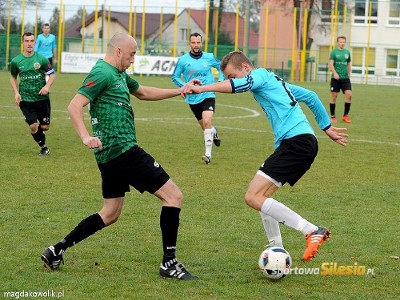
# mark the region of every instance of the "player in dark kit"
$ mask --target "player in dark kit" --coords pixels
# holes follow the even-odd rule
[[[44,132],[49,130],[51,109],[50,105],[49,90],[55,78],[55,73],[46,57],[38,53],[34,52],[35,38],[31,32],[25,32],[22,38],[23,48],[23,52],[10,61],[10,67],[11,77],[10,81],[14,94],[15,103],[19,106],[30,128],[32,136],[41,148],[39,155],[49,155],[49,150],[46,144],[46,137]],[[46,84],[46,75],[50,76]],[[18,75],[20,80],[18,86]]]
[[[53,269],[57,269],[63,261],[63,253],[70,247],[90,236],[99,230],[116,222],[121,213],[126,192],[129,192],[131,186],[142,193],[146,191],[158,197],[162,202],[160,222],[164,255],[160,268],[160,277],[175,278],[183,280],[198,279],[198,277],[188,272],[184,266],[178,262],[175,255],[179,223],[179,218],[183,197],[181,191],[155,159],[141,148],[137,144],[133,110],[130,101],[130,93],[141,100],[160,100],[180,95],[183,89],[165,89],[143,86],[128,76],[125,71],[133,63],[137,48],[137,44],[134,38],[124,33],[118,33],[110,40],[104,60],[99,60],[84,81],[68,108],[75,129],[85,145],[94,151],[96,160],[102,177],[103,207],[99,212],[92,215],[83,220],[62,240],[58,243],[45,249],[41,257],[46,267]],[[91,120],[94,136],[89,135],[83,120],[83,108],[90,103]]]

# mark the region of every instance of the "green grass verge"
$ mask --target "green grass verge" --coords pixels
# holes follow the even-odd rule
[[[102,204],[99,172],[92,153],[83,146],[72,127],[66,111],[67,106],[85,76],[58,74],[51,91],[52,122],[47,136],[52,155],[41,158],[19,110],[14,104],[8,73],[0,73],[0,117],[1,121],[0,180],[0,297],[7,297],[7,292],[28,291],[37,292],[51,290],[62,293],[65,299],[348,299],[398,298],[399,293],[399,259],[391,258],[399,255],[399,183],[400,117],[399,87],[353,85],[352,124],[338,122],[337,126],[346,126],[350,135],[349,145],[344,148],[332,142],[313,124],[320,142],[320,152],[310,171],[292,188],[286,185],[274,196],[312,222],[330,227],[333,235],[329,242],[323,245],[318,256],[310,262],[301,262],[305,241],[301,234],[289,228],[282,228],[284,242],[293,259],[293,268],[319,268],[325,262],[346,266],[357,264],[374,270],[376,275],[353,276],[291,275],[278,282],[267,281],[258,270],[257,261],[266,241],[259,214],[244,204],[244,194],[259,165],[273,150],[273,137],[268,122],[250,93],[235,95],[217,95],[217,108],[214,123],[219,129],[223,145],[213,148],[213,164],[207,167],[200,159],[203,152],[202,133],[187,105],[179,98],[153,103],[133,99],[139,144],[160,162],[183,191],[185,197],[178,243],[178,258],[193,272],[201,277],[201,281],[183,282],[159,279],[158,271],[161,255],[161,239],[159,227],[160,202],[155,197],[132,190],[126,197],[124,210],[118,222],[68,250],[65,255],[66,264],[59,271],[49,272],[42,267],[40,255],[44,248],[62,238],[85,217],[99,210]],[[137,77],[144,86],[173,87],[168,77]],[[328,108],[329,88],[327,83],[308,83],[303,85],[316,91]],[[337,113],[342,114],[343,95],[339,95]],[[306,107],[305,112],[312,118]]]

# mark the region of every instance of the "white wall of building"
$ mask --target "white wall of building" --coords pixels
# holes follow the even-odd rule
[[[397,50],[398,55],[396,59],[400,60],[400,15],[398,24],[389,24],[389,16],[390,0],[378,1],[377,22],[368,24],[368,16],[364,24],[360,24],[354,23],[354,13],[355,1],[350,1],[345,29],[342,22],[339,24],[337,32],[333,36],[343,35],[347,36],[347,46],[352,54],[353,65],[361,60],[364,63],[362,67],[353,66],[353,71],[351,77],[352,82],[357,83],[380,84],[396,84],[400,85],[400,74],[395,74],[398,76],[388,75],[387,65],[388,59],[387,55],[389,50],[393,51]],[[331,35],[331,23],[322,23],[320,18],[317,14],[313,14],[313,18],[310,25],[311,31],[310,36],[314,41],[311,50],[317,53],[323,48],[326,49],[332,42],[330,39]],[[368,50],[371,58],[374,52],[373,60],[368,67],[369,75],[366,76],[367,59],[366,56]],[[325,72],[317,72],[316,79],[320,79],[327,76]],[[336,47],[336,37],[333,42],[333,47]],[[320,66],[326,62],[320,61]]]

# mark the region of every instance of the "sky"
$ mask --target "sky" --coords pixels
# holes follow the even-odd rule
[[[160,3],[162,3],[164,13],[174,13],[175,11],[176,1],[178,4],[178,12],[185,8],[201,9],[205,9],[205,0],[132,0],[133,11],[136,5],[136,12],[141,12],[145,1],[146,11],[151,12],[161,12],[161,8]],[[75,15],[77,11],[80,7],[85,6],[87,13],[89,13],[95,10],[96,0],[62,0],[64,6],[65,4],[65,11],[67,19]],[[114,11],[129,11],[131,0],[97,0],[99,10],[103,4],[106,10],[110,8]],[[53,0],[47,0],[45,6],[39,9],[38,14],[44,22],[49,22],[49,20],[55,7],[59,7],[61,1]],[[36,11],[35,8],[30,7],[25,10],[26,23],[29,22],[34,23]],[[13,14],[20,16],[20,12],[13,10]]]

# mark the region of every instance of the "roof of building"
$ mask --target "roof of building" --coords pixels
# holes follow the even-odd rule
[[[148,36],[159,30],[160,24],[160,14],[156,13],[145,13],[145,36]],[[110,20],[118,23],[129,32],[129,13],[122,12],[118,12],[110,11]],[[65,37],[75,37],[80,38],[81,36],[80,31],[82,27],[82,23],[77,23],[72,27],[65,33]],[[142,13],[136,13],[136,35],[141,35],[142,29]],[[163,14],[163,23],[166,24],[172,22],[174,18],[174,14]],[[88,15],[85,22],[85,26],[87,26],[95,21],[95,12]],[[103,12],[99,10],[98,15],[98,19],[103,18]],[[134,12],[132,15],[132,33],[134,29]],[[106,10],[104,16],[107,22],[108,12]]]
[[[232,12],[224,12],[221,20],[220,31],[223,31],[227,33],[232,41],[235,41],[236,29],[236,13]],[[160,23],[161,15],[158,13],[145,13],[145,37],[147,37],[158,31],[160,27]],[[185,12],[189,13],[193,21],[200,27],[203,32],[206,32],[205,19],[206,21],[206,11],[204,10],[185,9],[180,14]],[[110,17],[111,21],[117,22],[128,31],[129,25],[129,13],[123,12],[118,12],[110,11]],[[245,25],[244,19],[240,16],[239,21],[238,45],[240,46],[244,45],[245,35],[244,29]],[[81,36],[80,32],[82,25],[77,23],[65,33],[65,37],[73,37],[80,38]],[[251,47],[258,47],[258,34],[250,26],[249,45]],[[136,13],[136,34],[133,33],[134,36],[141,36],[142,28],[142,13]],[[164,28],[174,21],[174,14],[163,14],[163,24]],[[93,12],[88,15],[85,22],[86,26],[94,22],[95,17],[95,13]],[[214,20],[213,25],[213,29],[215,29],[216,23],[216,12],[213,15]],[[103,15],[102,11],[98,11],[98,19],[101,19]],[[134,14],[132,14],[132,33],[134,29]],[[104,17],[108,19],[108,12],[105,11]]]

